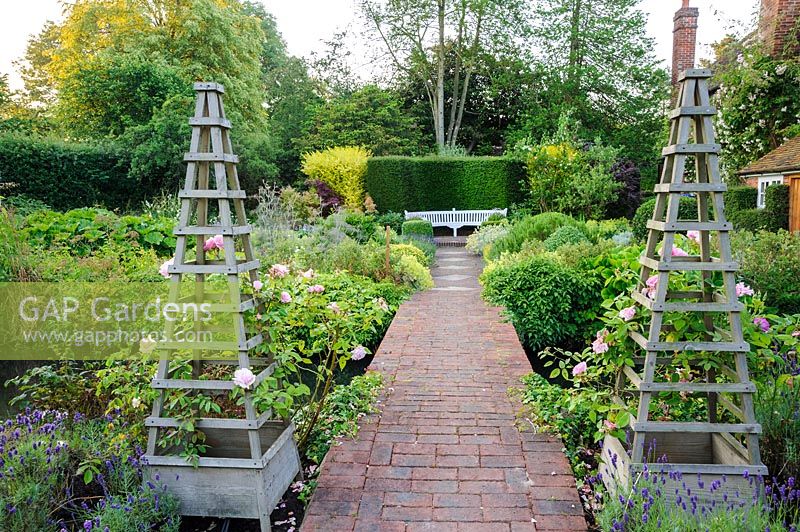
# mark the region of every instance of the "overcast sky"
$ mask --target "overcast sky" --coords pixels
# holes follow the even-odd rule
[[[338,30],[342,30],[355,20],[355,0],[261,0],[268,10],[276,17],[278,26],[292,54],[304,56],[322,47],[321,42]],[[20,88],[21,83],[12,63],[23,55],[30,34],[37,34],[46,20],[60,20],[62,8],[59,0],[40,0],[6,1],[3,5],[4,12],[0,20],[0,73],[9,73],[12,89]],[[732,31],[740,31],[752,23],[760,0],[692,0],[692,5],[700,8],[698,36],[698,59],[709,57],[710,53],[708,46]],[[648,33],[656,39],[656,53],[667,65],[671,65],[673,14],[681,6],[681,0],[642,0],[641,7],[648,15]]]

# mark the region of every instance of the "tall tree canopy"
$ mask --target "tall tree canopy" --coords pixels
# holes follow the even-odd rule
[[[527,1],[521,0],[361,0],[361,7],[363,15],[397,71],[412,79],[420,79],[429,107],[436,145],[440,148],[456,146],[468,100],[469,88],[480,54],[514,46],[516,38],[526,33],[527,27],[525,20]],[[446,68],[447,50],[452,50],[454,60],[452,68]]]
[[[642,163],[650,162],[649,174],[653,175],[658,157],[657,149],[664,126],[664,111],[669,97],[669,82],[666,71],[660,67],[655,57],[653,39],[646,36],[646,17],[638,7],[642,0],[539,0],[535,14],[534,36],[547,72],[547,87],[543,93],[536,94],[537,105],[532,105],[525,129],[535,136],[542,133],[535,129],[549,123],[564,110],[571,110],[586,130],[589,138],[599,135],[609,144],[623,147],[625,156]]]
[[[363,146],[376,155],[416,155],[422,150],[422,132],[411,116],[407,115],[401,107],[401,102],[395,95],[374,85],[368,85],[352,94],[332,99],[314,108],[305,127],[304,135],[296,141],[301,152],[325,149],[338,146]]]

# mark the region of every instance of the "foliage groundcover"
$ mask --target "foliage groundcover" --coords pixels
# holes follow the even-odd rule
[[[368,161],[365,179],[366,189],[375,202],[379,210],[401,212],[406,211],[449,210],[477,210],[507,207],[522,200],[519,185],[526,172],[524,163],[511,158],[499,157],[430,157],[373,157]]]

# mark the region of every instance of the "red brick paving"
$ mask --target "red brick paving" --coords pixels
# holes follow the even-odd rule
[[[414,296],[400,308],[370,368],[384,373],[386,389],[381,401],[381,413],[363,419],[357,438],[333,447],[322,464],[317,487],[300,530],[304,531],[437,531],[473,532],[586,531],[582,508],[568,462],[556,437],[517,431],[515,422],[518,405],[508,394],[509,388],[519,385],[519,378],[531,369],[512,325],[502,322],[498,309],[487,306],[481,299],[477,277],[483,264],[456,247],[440,248],[433,272],[437,288]]]

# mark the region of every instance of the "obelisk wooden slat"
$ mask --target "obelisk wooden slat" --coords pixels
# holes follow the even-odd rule
[[[236,340],[203,342],[173,342],[174,322],[167,321],[164,342],[159,343],[160,357],[152,386],[158,393],[146,425],[148,429],[147,462],[150,476],[158,474],[181,502],[181,513],[185,515],[250,518],[260,519],[262,532],[270,529],[270,513],[300,470],[299,454],[295,446],[292,423],[272,419],[271,411],[257,412],[251,391],[274,371],[274,365],[269,360],[250,357],[250,351],[264,341],[261,335],[248,335],[244,313],[257,307],[257,301],[241,289],[257,280],[259,263],[254,257],[244,203],[245,193],[240,187],[236,166],[239,160],[232,152],[230,136],[231,122],[226,119],[222,99],[224,88],[216,83],[195,83],[196,101],[194,117],[189,120],[192,130],[189,152],[185,154],[187,169],[183,188],[179,193],[181,208],[175,233],[177,242],[173,265],[169,267],[171,303],[181,303],[181,281],[185,275],[195,282],[194,301],[214,300],[205,287],[209,274],[223,275],[227,280],[228,293],[223,303],[212,304],[212,310],[224,317],[230,315],[230,333]],[[214,417],[200,418],[194,425],[205,434],[210,449],[193,465],[178,455],[180,449],[163,449],[158,445],[163,430],[180,426],[177,418],[165,416],[165,403],[170,392],[206,393],[214,400],[236,388],[231,377],[236,368],[262,367],[250,389],[244,390],[244,419]],[[169,362],[179,353],[192,352],[192,379],[173,379]],[[210,365],[230,365],[229,377],[225,380],[203,379],[205,368]],[[211,258],[204,248],[205,239],[222,234],[223,257]],[[209,208],[216,203],[216,213]],[[243,258],[237,258],[237,247]],[[211,224],[211,214],[217,217]],[[195,323],[196,330],[203,330]]]
[[[731,224],[725,218],[723,193],[727,190],[719,175],[719,146],[716,142],[712,120],[716,112],[710,103],[708,89],[709,69],[692,69],[681,74],[678,107],[671,112],[670,145],[663,150],[665,159],[660,181],[655,187],[656,201],[653,218],[648,223],[648,238],[641,262],[640,280],[632,295],[637,303],[651,312],[647,336],[634,332],[629,335],[645,354],[636,358],[637,368],[626,368],[619,375],[617,403],[624,404],[622,396],[626,381],[630,382],[639,401],[635,418],[631,423],[632,439],[629,450],[611,435],[605,438],[602,470],[607,484],[627,484],[646,464],[666,455],[667,463],[658,465],[673,471],[693,474],[699,487],[722,475],[767,474],[759,453],[758,435],[761,429],[755,418],[753,403],[754,385],[749,379],[747,363],[748,344],[744,341],[741,320],[742,305],[737,298],[735,275],[738,266],[733,259],[730,240]],[[652,393],[702,394],[707,398],[708,419],[701,422],[676,422],[652,421]],[[656,382],[657,366],[673,366],[676,354],[714,352],[724,360],[719,372],[706,371],[701,382]],[[664,314],[686,313],[690,321],[700,318],[705,328],[704,338],[697,341],[667,341],[666,337],[671,331]],[[700,253],[695,256],[673,256],[676,235],[697,230]],[[699,288],[688,291],[671,291],[669,287],[670,274],[698,271]],[[679,217],[680,199],[687,194],[693,196],[697,206],[696,219],[684,220]],[[715,271],[722,275],[722,287],[716,290],[711,282]],[[726,327],[715,327],[714,315],[725,317]],[[621,462],[616,466],[628,470],[617,472],[608,464],[612,460]],[[687,159],[694,158],[694,172],[687,172]],[[657,276],[655,287],[645,285],[650,276]]]

